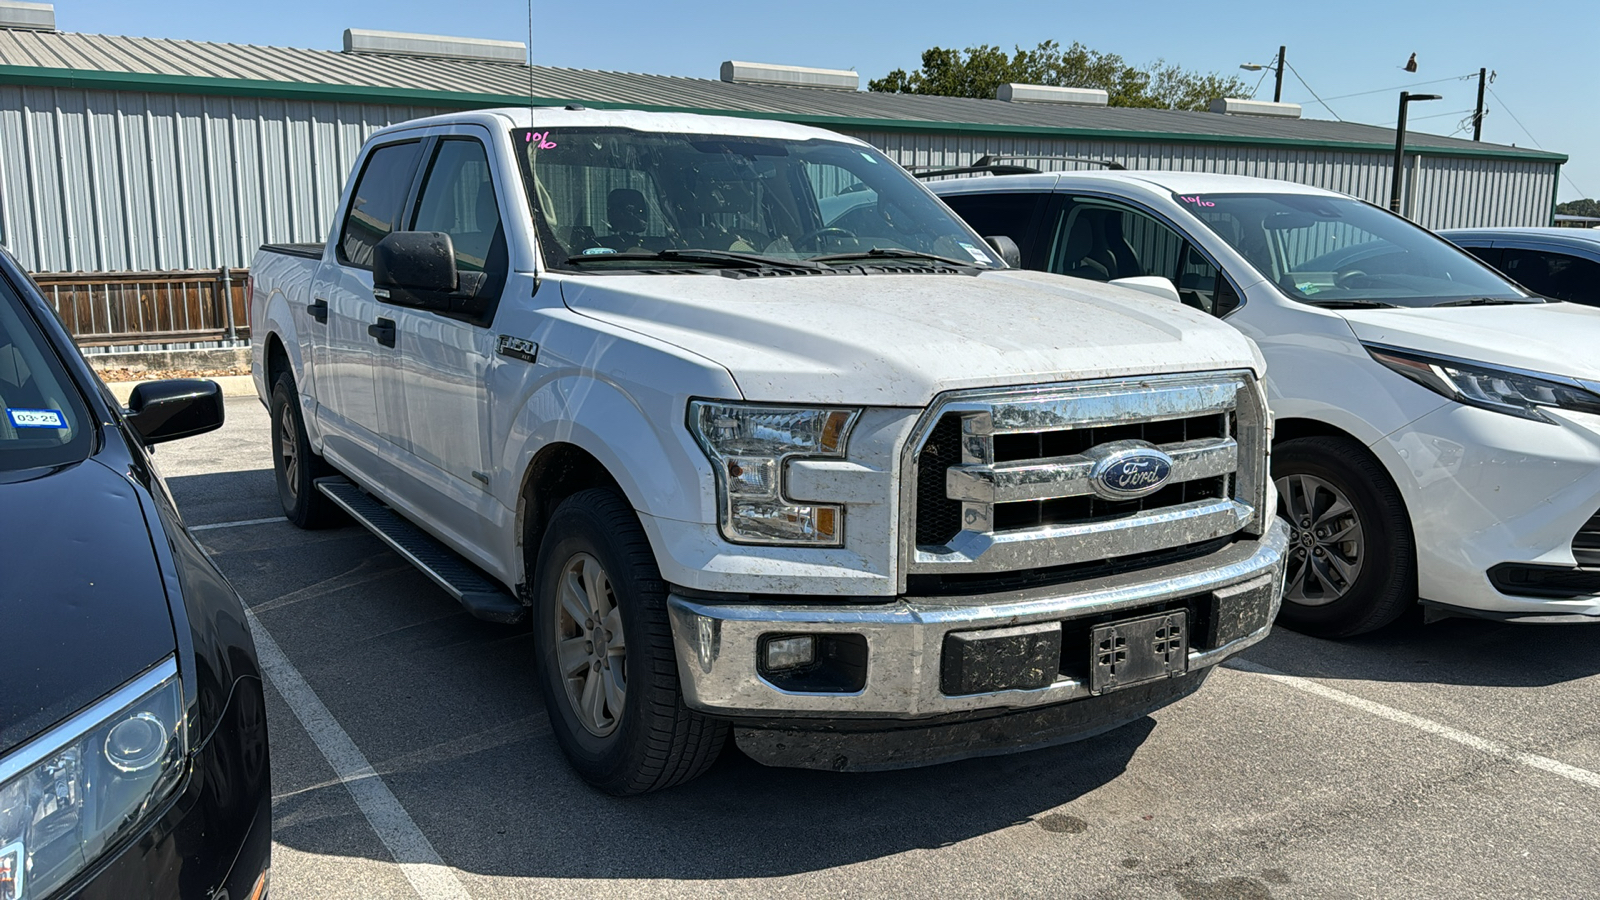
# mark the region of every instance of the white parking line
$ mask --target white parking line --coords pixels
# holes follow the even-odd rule
[[[1236,657],[1225,664],[1230,668],[1265,676],[1286,686],[1363,711],[1375,716],[1420,730],[1499,758],[1515,762],[1595,788],[1600,788],[1600,773],[1569,765],[1547,757],[1518,750],[1507,745],[1329,687],[1306,678],[1290,675],[1263,665]]]
[[[272,683],[335,772],[415,890],[424,899],[470,900],[470,895],[360,751],[251,611],[245,610],[264,671]]]
[[[287,521],[281,516],[263,518],[190,526],[187,530],[194,532],[239,527]]]

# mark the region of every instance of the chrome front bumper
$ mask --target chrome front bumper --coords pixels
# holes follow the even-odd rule
[[[1242,540],[1206,557],[1053,588],[979,597],[901,598],[888,604],[808,604],[717,602],[671,594],[669,604],[682,691],[690,709],[728,717],[918,719],[985,710],[1028,708],[1091,697],[1090,684],[1064,675],[1042,688],[950,696],[941,691],[941,656],[946,634],[1070,620],[1126,610],[1137,616],[1140,608],[1185,598],[1209,597],[1264,614],[1253,618],[1266,624],[1216,646],[1188,651],[1189,673],[1216,664],[1265,638],[1281,601],[1288,537],[1287,525],[1276,519],[1260,540]],[[804,693],[780,689],[761,675],[757,654],[764,634],[860,634],[867,642],[865,687],[853,693]]]

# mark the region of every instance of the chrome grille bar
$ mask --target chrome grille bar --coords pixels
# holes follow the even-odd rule
[[[961,465],[947,470],[947,495],[950,499],[988,504],[1043,500],[1091,495],[1090,474],[1096,462],[1092,457],[1079,455],[993,464]],[[1238,467],[1238,444],[1231,438],[1211,438],[1155,446],[1172,457],[1171,484],[1234,473]]]

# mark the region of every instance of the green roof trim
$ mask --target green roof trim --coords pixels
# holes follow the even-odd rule
[[[468,109],[528,105],[527,95],[442,91],[423,89],[120,72],[48,67],[0,65],[0,84],[59,87],[98,90],[188,94],[277,99],[445,107]],[[1131,131],[1101,129],[889,119],[625,103],[573,98],[536,97],[533,102],[547,104],[580,103],[591,108],[690,113],[783,121],[841,129],[921,133],[967,133],[1082,138],[1152,143],[1194,143],[1241,146],[1265,146],[1350,152],[1392,152],[1393,145],[1383,143],[1195,133]],[[1498,159],[1563,164],[1569,156],[1542,150],[1408,146],[1407,152],[1422,156]]]

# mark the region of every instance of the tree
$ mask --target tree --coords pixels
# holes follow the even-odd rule
[[[1600,217],[1600,202],[1593,199],[1580,199],[1559,204],[1555,208],[1556,214]]]
[[[1064,50],[1054,41],[1044,41],[1031,51],[1016,47],[1012,55],[995,46],[981,45],[961,51],[935,47],[922,53],[922,68],[910,73],[900,68],[868,83],[870,91],[992,99],[999,84],[1020,83],[1107,90],[1110,106],[1204,110],[1211,99],[1221,97],[1247,97],[1254,93],[1241,78],[1188,70],[1160,59],[1142,68],[1131,66],[1120,55],[1092,50],[1076,42]]]

